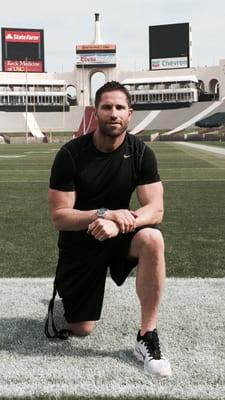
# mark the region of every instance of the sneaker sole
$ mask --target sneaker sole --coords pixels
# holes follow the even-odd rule
[[[157,378],[167,378],[171,376],[172,375],[172,371],[171,370],[166,373],[162,374],[149,372],[150,371],[146,371],[145,367],[144,370],[145,374],[149,376],[149,375],[154,377]],[[138,361],[145,363],[144,362],[145,358],[144,357],[139,351],[135,348],[133,352],[133,353]]]
[[[163,374],[159,374],[151,373],[149,372],[144,369],[145,375],[151,376],[155,379],[164,380],[162,379],[167,379],[171,377],[172,373]]]

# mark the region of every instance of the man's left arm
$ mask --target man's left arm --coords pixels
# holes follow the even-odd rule
[[[138,227],[150,224],[158,224],[162,222],[164,210],[163,203],[163,186],[161,181],[143,185],[138,185],[136,189],[137,197],[141,207],[136,210],[135,212],[137,216],[135,222],[135,227]]]

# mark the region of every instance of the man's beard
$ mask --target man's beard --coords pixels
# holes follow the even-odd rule
[[[112,138],[121,136],[127,129],[128,125],[129,124],[122,123],[122,124],[120,123],[113,125],[113,120],[111,126],[109,122],[107,123],[98,122],[100,132],[105,136],[112,137]]]

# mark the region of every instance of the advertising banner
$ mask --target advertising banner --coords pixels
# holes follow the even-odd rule
[[[156,70],[171,69],[188,68],[188,58],[186,57],[178,57],[174,58],[151,59],[151,70]]]
[[[2,48],[2,71],[7,72],[44,72],[45,68],[44,55],[44,33],[43,29],[22,28],[6,27],[1,28]]]
[[[106,51],[110,51],[115,52],[116,50],[116,45],[114,44],[85,44],[83,45],[77,45],[76,48],[76,52],[80,52],[89,51],[93,52],[96,51],[101,52]]]
[[[9,72],[42,72],[43,70],[43,65],[42,61],[30,61],[12,60],[5,60],[4,63],[4,71]]]
[[[40,32],[28,31],[21,31],[15,30],[17,31],[9,30],[5,30],[5,42],[20,43],[40,43],[41,39],[40,34]]]
[[[115,53],[95,53],[89,54],[91,53],[87,53],[85,54],[77,54],[76,57],[76,62],[77,66],[82,65],[115,65],[116,63],[116,57]]]

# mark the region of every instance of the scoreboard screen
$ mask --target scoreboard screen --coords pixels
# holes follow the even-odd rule
[[[170,69],[183,68],[189,68],[190,66],[191,28],[189,23],[177,23],[179,24],[159,25],[153,26],[149,26],[149,66],[150,70]]]
[[[2,34],[2,70],[5,72],[44,72],[44,31],[41,29],[29,29],[7,28],[2,28],[1,32]]]

